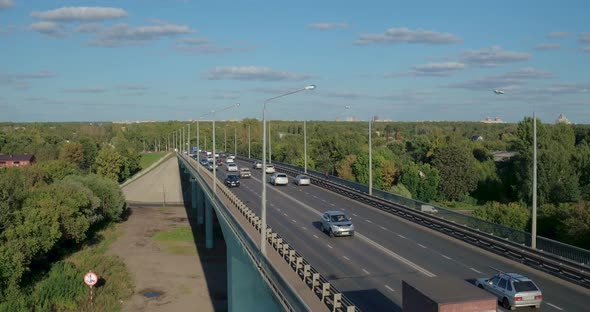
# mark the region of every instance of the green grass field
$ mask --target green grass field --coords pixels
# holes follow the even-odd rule
[[[190,242],[194,241],[193,234],[191,228],[186,226],[180,226],[169,230],[158,232],[153,235],[153,239],[159,241],[171,241],[186,242]]]
[[[168,153],[166,152],[159,152],[157,153],[147,153],[141,154],[140,165],[142,169],[145,169],[163,157]]]

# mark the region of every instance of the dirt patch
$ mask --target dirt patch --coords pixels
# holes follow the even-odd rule
[[[122,258],[134,278],[135,288],[134,295],[123,304],[123,311],[223,311],[227,309],[225,254],[221,245],[212,250],[205,250],[203,234],[199,233],[199,229],[195,229],[197,241],[156,240],[154,235],[158,233],[169,232],[181,227],[192,229],[185,208],[180,206],[167,208],[158,208],[134,204],[128,221],[122,224],[122,234],[112,245],[108,253],[115,254]]]

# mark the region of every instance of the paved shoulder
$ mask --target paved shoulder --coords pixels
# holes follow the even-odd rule
[[[179,168],[178,167],[178,161],[176,157],[172,157],[165,161],[155,168],[141,177],[122,188],[127,200],[132,202],[151,203],[182,203],[183,199]]]

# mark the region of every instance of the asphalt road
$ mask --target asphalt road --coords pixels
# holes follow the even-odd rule
[[[292,183],[287,186],[274,186],[267,184],[267,209],[268,224],[286,240],[332,283],[342,291],[364,311],[400,311],[402,303],[402,279],[414,276],[452,276],[471,282],[478,277],[488,277],[494,274],[492,267],[508,272],[519,272],[533,279],[543,291],[544,299],[541,311],[588,311],[590,304],[590,290],[586,289],[488,252],[355,201],[315,186],[298,186]],[[320,231],[318,222],[322,213],[328,210],[340,210],[351,216],[357,232],[355,237],[332,238]],[[252,179],[242,179],[242,185],[232,190],[252,209],[260,215],[261,197],[261,170],[252,169],[253,175]],[[218,176],[221,180],[227,173],[224,166],[218,168]],[[251,168],[251,164],[239,161],[237,165]],[[520,308],[525,311],[530,308]]]

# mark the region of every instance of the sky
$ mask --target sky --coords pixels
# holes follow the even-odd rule
[[[560,2],[540,0],[506,1],[350,1],[346,0],[298,1],[210,1],[184,0],[66,1],[0,0],[0,121],[20,122],[186,120],[209,119],[213,110],[217,119],[261,118],[265,100],[315,84],[316,88],[295,93],[267,102],[266,115],[268,119],[303,120],[370,119],[373,115],[383,120],[404,121],[478,121],[488,117],[498,117],[508,122],[518,122],[535,111],[542,122],[553,123],[561,112],[573,123],[590,124],[590,0]],[[241,106],[224,110],[238,102]]]

